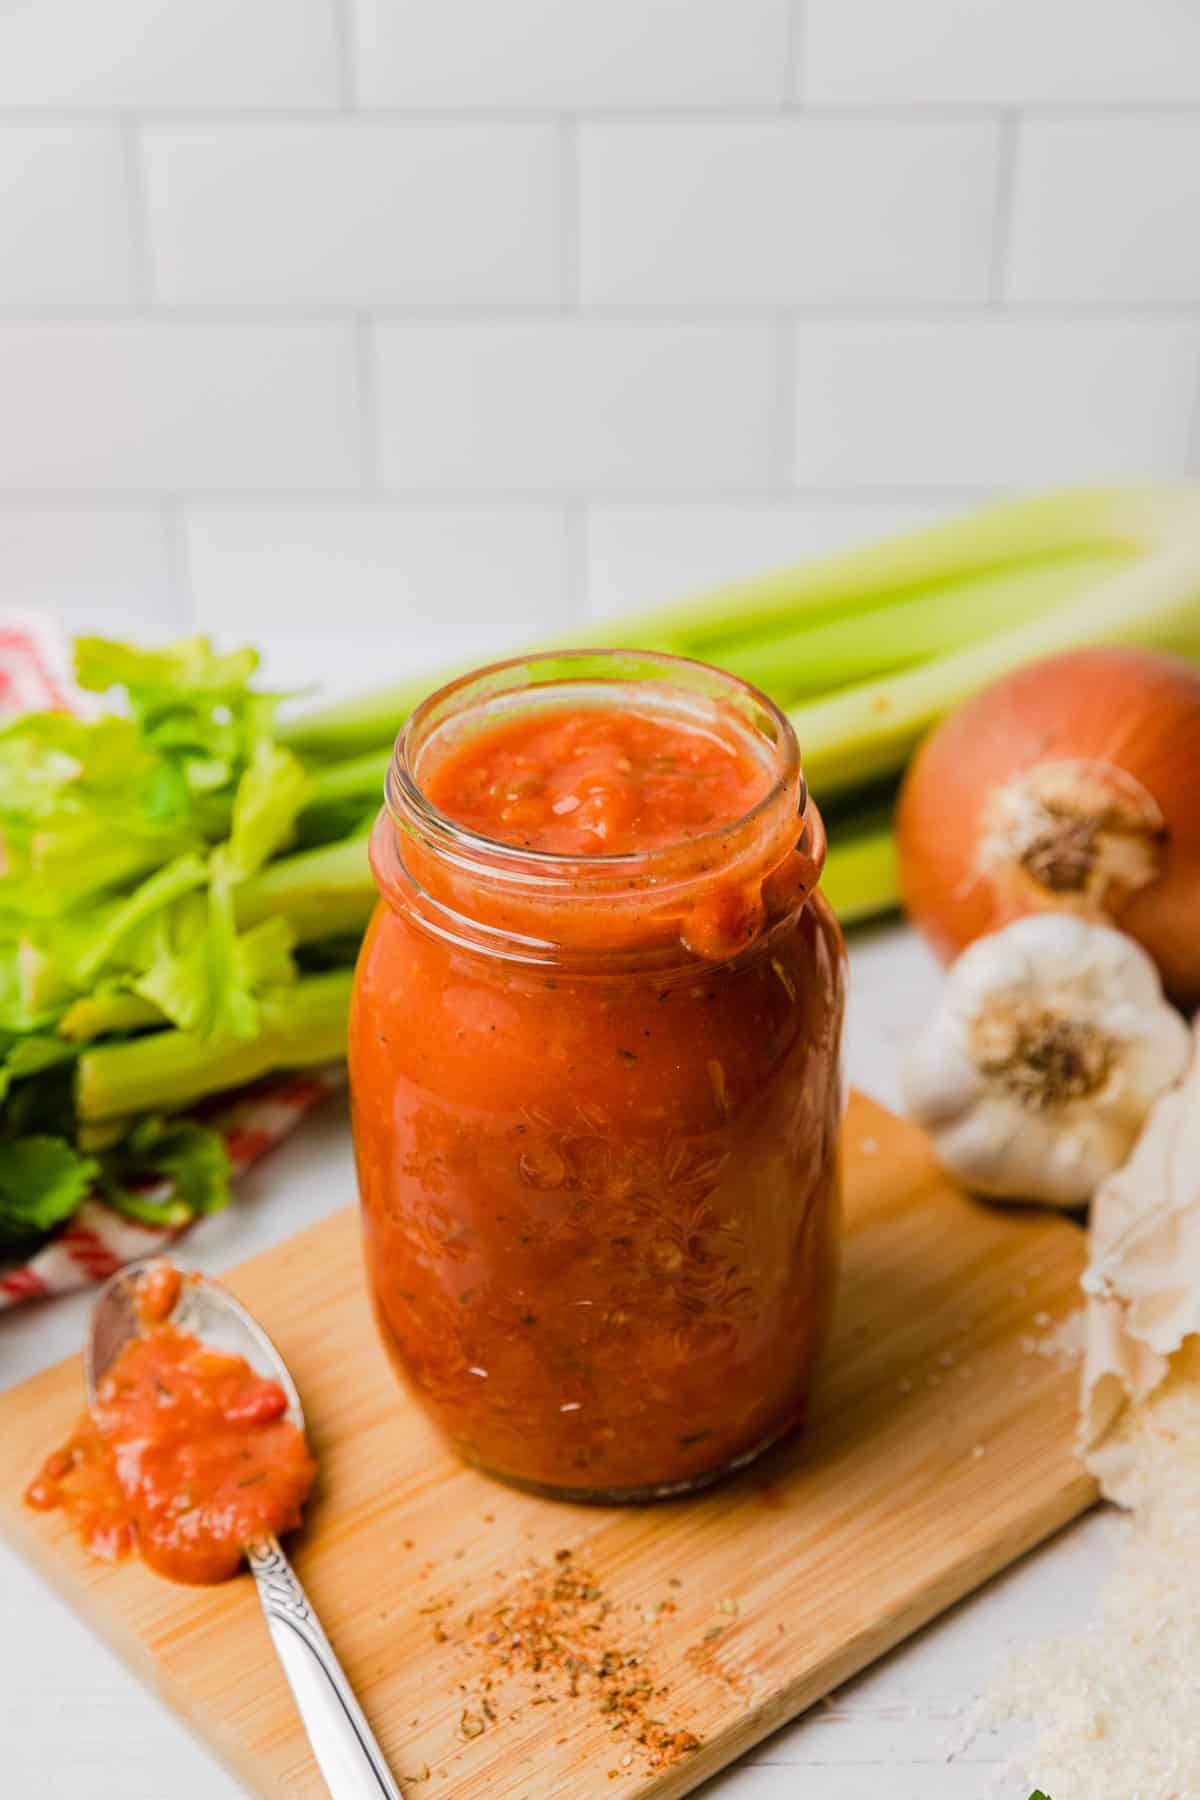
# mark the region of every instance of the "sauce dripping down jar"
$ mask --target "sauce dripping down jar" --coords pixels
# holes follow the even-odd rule
[[[742,1465],[802,1422],[834,1299],[840,1232],[839,1138],[845,959],[839,930],[817,886],[825,846],[821,820],[805,794],[796,742],[785,717],[755,689],[698,663],[641,652],[563,653],[500,664],[441,689],[414,713],[399,739],[370,853],[381,897],[359,960],[349,1034],[352,1107],[368,1278],[381,1334],[395,1365],[461,1456],[492,1474],[560,1498],[633,1501],[687,1491]]]

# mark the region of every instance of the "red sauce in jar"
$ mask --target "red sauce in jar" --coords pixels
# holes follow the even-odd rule
[[[719,700],[707,710],[674,707],[654,688],[616,681],[604,705],[549,698],[497,720],[488,704],[451,711],[452,731],[433,729],[440,696],[413,718],[371,849],[383,897],[361,954],[349,1037],[354,1123],[369,1278],[383,1339],[403,1375],[464,1457],[508,1478],[557,1494],[626,1499],[689,1487],[743,1461],[801,1421],[833,1302],[839,1234],[840,1036],[845,988],[840,933],[814,886],[822,852],[816,816],[798,821],[799,773],[791,732],[772,710],[775,751]]]
[[[125,1345],[98,1386],[94,1402],[64,1447],[51,1454],[26,1492],[27,1503],[39,1510],[64,1509],[92,1554],[114,1561],[135,1548],[155,1571],[180,1582],[205,1583],[224,1580],[237,1572],[247,1542],[295,1527],[316,1470],[301,1431],[285,1417],[288,1402],[280,1384],[257,1375],[242,1358],[215,1351],[169,1324],[182,1279],[172,1265],[160,1262],[140,1278],[137,1299],[142,1332]]]
[[[651,711],[589,707],[538,713],[484,730],[443,757],[432,769],[426,791],[431,802],[454,821],[485,837],[536,850],[574,856],[643,851],[695,837],[739,819],[763,797],[770,784],[769,772],[743,736],[692,727]]]

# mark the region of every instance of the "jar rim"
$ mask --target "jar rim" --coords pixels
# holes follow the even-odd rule
[[[411,713],[397,735],[385,783],[385,809],[398,829],[417,832],[467,862],[485,866],[493,876],[520,871],[552,878],[556,871],[569,870],[576,881],[589,871],[602,880],[626,874],[644,876],[684,854],[703,856],[714,844],[751,830],[777,807],[781,797],[795,782],[797,831],[803,831],[810,808],[797,739],[787,715],[762,691],[739,677],[703,661],[666,652],[601,646],[547,651],[497,660],[456,678],[428,695]],[[766,731],[756,727],[760,739],[770,742],[777,759],[768,787],[747,811],[697,834],[639,850],[572,854],[517,845],[465,826],[431,802],[418,781],[410,748],[414,739],[455,697],[520,672],[535,672],[535,679],[481,693],[481,707],[490,699],[554,688],[568,690],[572,681],[582,682],[587,676],[570,672],[596,662],[607,666],[592,679],[618,687],[639,682],[633,666],[657,672],[663,685],[686,691],[681,680],[670,681],[672,672],[690,675],[692,692],[704,692],[698,677],[722,690],[707,697],[737,700],[760,709],[776,735],[768,741]],[[554,667],[562,672],[547,681],[536,681],[536,670]]]

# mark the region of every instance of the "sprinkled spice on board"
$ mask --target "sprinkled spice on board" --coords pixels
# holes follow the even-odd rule
[[[504,1693],[503,1708],[508,1717],[524,1703],[536,1706],[580,1702],[600,1717],[614,1736],[639,1746],[650,1769],[661,1770],[700,1748],[700,1738],[665,1717],[671,1689],[655,1672],[646,1635],[663,1615],[676,1611],[675,1601],[667,1598],[637,1610],[636,1625],[625,1607],[607,1597],[591,1569],[576,1563],[572,1550],[560,1548],[550,1568],[533,1563],[494,1605],[475,1609],[466,1617],[464,1647],[483,1652],[484,1672],[464,1687],[468,1698],[459,1719],[462,1738],[469,1740],[479,1736],[501,1717],[501,1690],[517,1677],[524,1678],[525,1695]],[[440,1642],[450,1635],[444,1622],[434,1628]],[[622,1768],[632,1765],[633,1751],[620,1759]]]

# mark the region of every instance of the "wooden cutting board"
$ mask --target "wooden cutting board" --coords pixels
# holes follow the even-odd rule
[[[1078,1372],[1046,1352],[1049,1328],[1076,1308],[1083,1235],[1065,1219],[973,1204],[939,1176],[918,1131],[856,1097],[846,1125],[848,1240],[838,1320],[809,1434],[703,1498],[638,1509],[600,1509],[537,1501],[458,1466],[393,1382],[364,1299],[355,1214],[350,1207],[232,1272],[228,1284],[265,1324],[289,1361],[304,1400],[323,1478],[294,1558],[409,1800],[625,1800],[685,1792],[1090,1505],[1094,1486],[1070,1454]],[[248,1578],[210,1590],[180,1589],[131,1562],[112,1568],[87,1560],[57,1518],[23,1510],[20,1485],[70,1426],[82,1402],[82,1368],[75,1358],[0,1398],[4,1470],[0,1526],[144,1679],[176,1708],[256,1795],[297,1800],[325,1792],[266,1636]],[[659,1722],[653,1735],[694,1733],[701,1746],[664,1757],[614,1728],[608,1681],[555,1666],[523,1667],[520,1637],[533,1587],[566,1570],[593,1593],[578,1622],[598,1623],[593,1642],[651,1690],[641,1710]]]

